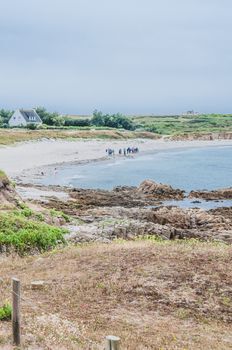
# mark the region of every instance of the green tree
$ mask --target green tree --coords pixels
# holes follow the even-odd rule
[[[36,110],[37,113],[40,117],[44,124],[49,125],[60,126],[64,125],[65,121],[63,117],[58,114],[57,112],[53,112],[51,113],[47,111],[44,107],[37,107]]]
[[[9,110],[1,109],[0,112],[0,122],[1,126],[6,125],[8,124],[9,120],[13,114],[14,112]]]
[[[119,113],[110,115],[109,114],[105,114],[105,116],[102,112],[95,110],[93,113],[92,124],[97,126],[117,128],[122,128],[128,130],[134,130],[135,128],[135,124],[127,117]]]

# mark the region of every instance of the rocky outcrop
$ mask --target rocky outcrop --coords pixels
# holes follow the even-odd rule
[[[118,186],[111,191],[102,190],[80,189],[73,189],[70,193],[70,197],[79,203],[80,207],[87,207],[92,206],[105,207],[107,206],[112,207],[116,206],[129,207],[156,205],[162,200],[175,199],[180,199],[184,198],[184,191],[177,189],[173,189],[171,186],[158,183],[151,180],[146,180],[137,187],[123,186],[122,187]]]
[[[219,200],[228,199],[232,199],[232,187],[228,188],[222,189],[210,191],[192,191],[190,192],[188,197],[191,198],[201,198],[207,200]]]
[[[136,195],[135,190],[131,188],[121,188],[119,187],[112,191],[101,190],[83,189],[73,189],[70,193],[71,199],[76,201],[80,207],[86,208],[91,207],[113,207],[117,206],[128,207],[142,206],[146,205],[146,202],[142,196]],[[149,202],[152,204],[154,201]]]
[[[157,183],[151,180],[144,180],[139,186],[136,190],[137,193],[142,195],[146,197],[147,198],[155,198],[160,200],[173,199],[183,199],[185,191],[178,189],[173,189],[170,185],[160,184],[162,183]]]
[[[175,207],[145,208],[124,208],[120,207],[106,208],[97,208],[85,210],[79,213],[78,219],[80,219],[83,224],[79,226],[77,231],[73,230],[69,238],[72,242],[95,241],[99,241],[108,242],[116,238],[131,239],[140,236],[156,236],[165,239],[174,239],[197,238],[203,240],[214,240],[223,241],[228,243],[232,243],[232,225],[231,220],[227,217],[222,215],[222,211],[218,213],[209,212],[199,209],[182,209]]]
[[[167,226],[156,224],[149,222],[141,222],[137,220],[128,220],[124,222],[113,222],[113,219],[111,223],[107,223],[101,222],[97,225],[96,223],[84,225],[79,226],[78,229],[73,227],[69,227],[71,233],[66,236],[66,240],[77,243],[89,241],[94,241],[109,242],[115,239],[133,239],[137,237],[148,236],[154,236],[169,240],[170,239],[185,237],[184,236],[181,230],[177,230],[171,226]]]
[[[205,141],[214,140],[231,140],[232,138],[232,132],[219,132],[217,133],[190,133],[177,135],[173,135],[169,137],[170,140],[174,140],[179,141],[186,140],[190,141],[195,140],[201,140]]]
[[[164,225],[170,225],[176,228],[185,229],[211,230],[213,231],[224,230],[228,230],[232,229],[230,220],[220,215],[215,215],[202,209],[183,209],[176,207],[162,207],[158,208],[154,208],[150,212],[147,219],[155,223],[158,223]]]
[[[16,207],[19,201],[21,200],[18,194],[17,194],[13,185],[8,178],[4,173],[0,171],[0,209],[12,208]]]
[[[160,184],[150,180],[146,180],[137,187],[132,187],[128,186],[118,187],[111,191],[84,189],[66,189],[70,200],[64,201],[56,199],[52,199],[47,203],[42,204],[48,208],[55,208],[75,218],[78,223],[70,228],[70,234],[67,238],[73,242],[80,242],[97,241],[108,242],[116,238],[132,239],[138,236],[152,235],[166,239],[198,238],[204,240],[217,240],[229,243],[232,243],[232,217],[231,212],[232,208],[222,208],[209,211],[195,208],[182,209],[176,206],[163,206],[162,200],[171,198],[180,199],[184,198],[184,191],[177,189],[173,189],[171,186]],[[223,198],[230,195],[231,189],[212,191],[214,193],[222,192]],[[197,197],[195,193],[191,191],[192,197]],[[198,191],[200,199],[200,193],[206,191]]]

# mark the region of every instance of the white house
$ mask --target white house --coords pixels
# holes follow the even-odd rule
[[[35,124],[37,125],[42,124],[42,120],[34,109],[27,110],[21,109],[17,109],[12,116],[9,121],[9,126],[13,127],[16,126],[26,126],[29,124]]]

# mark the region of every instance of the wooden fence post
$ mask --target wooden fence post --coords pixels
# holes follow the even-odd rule
[[[13,341],[13,344],[17,346],[20,346],[21,344],[21,324],[20,305],[20,281],[16,278],[12,278],[12,303],[13,307],[12,318]]]
[[[107,347],[106,345],[106,350],[119,350],[119,345],[120,339],[119,337],[113,336],[112,337],[111,335],[106,337]]]

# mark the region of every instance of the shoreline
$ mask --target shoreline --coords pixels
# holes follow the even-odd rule
[[[76,141],[48,140],[36,141],[21,143],[17,146],[7,146],[0,149],[0,168],[8,174],[8,175],[17,182],[30,183],[31,178],[37,178],[44,169],[50,170],[62,166],[70,164],[82,165],[94,162],[114,161],[125,157],[117,154],[119,148],[132,147],[139,147],[139,153],[134,155],[128,155],[125,158],[132,156],[139,157],[150,154],[162,152],[177,151],[209,147],[221,147],[232,146],[232,140],[210,140],[176,141],[172,141],[165,139],[152,140],[142,139],[135,139],[133,140],[80,140]],[[115,148],[116,154],[114,157],[106,156],[104,151],[108,148]]]

